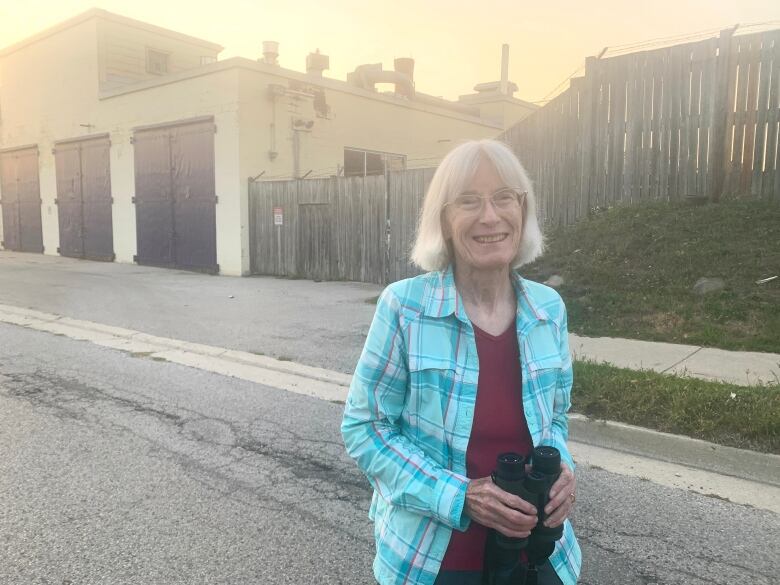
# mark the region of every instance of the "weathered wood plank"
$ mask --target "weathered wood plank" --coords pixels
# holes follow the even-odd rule
[[[756,109],[756,127],[754,143],[753,170],[750,182],[750,192],[752,196],[761,195],[766,159],[765,147],[768,133],[768,116],[769,110],[768,105],[770,80],[772,72],[772,56],[773,50],[771,34],[763,34],[761,38],[761,44],[759,60],[758,81]]]
[[[744,157],[747,108],[747,91],[749,76],[750,64],[748,55],[750,51],[751,41],[750,37],[741,37],[737,38],[738,64],[736,97],[734,119],[734,135],[732,161],[730,173],[729,193],[736,194],[741,194],[741,177]]]
[[[776,184],[780,179],[780,159],[778,159],[780,142],[779,134],[780,128],[780,31],[774,31],[772,38],[773,51],[771,73],[769,87],[767,123],[768,127],[766,147],[766,166],[762,183],[761,198],[780,198],[780,190]]]
[[[753,164],[755,153],[756,119],[758,87],[760,66],[761,35],[752,38],[747,56],[749,68],[747,84],[747,95],[745,107],[745,132],[743,156],[743,161],[740,180],[740,195],[746,195],[752,193],[750,184],[753,174]]]

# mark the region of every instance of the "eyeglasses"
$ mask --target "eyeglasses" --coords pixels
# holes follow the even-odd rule
[[[472,192],[466,192],[461,194],[452,201],[445,203],[444,207],[451,205],[458,211],[471,214],[482,212],[485,200],[489,199],[496,211],[508,211],[522,206],[527,195],[527,191],[520,191],[513,188],[505,187],[497,190],[489,196],[484,197]]]

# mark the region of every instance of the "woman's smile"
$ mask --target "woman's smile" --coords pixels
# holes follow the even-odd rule
[[[508,237],[508,233],[500,233],[500,234],[477,236],[474,236],[474,240],[481,244],[490,244],[497,243],[503,241]]]

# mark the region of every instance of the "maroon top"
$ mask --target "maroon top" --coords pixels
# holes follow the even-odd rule
[[[474,326],[479,363],[478,388],[472,429],[466,455],[467,477],[474,479],[489,476],[495,468],[497,456],[501,453],[512,451],[526,456],[531,454],[533,447],[522,405],[522,382],[517,335],[514,324],[499,336],[494,336]],[[483,570],[483,558],[488,529],[473,520],[465,532],[454,530],[440,570],[477,571]]]

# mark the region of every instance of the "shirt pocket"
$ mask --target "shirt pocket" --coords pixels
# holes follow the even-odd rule
[[[414,441],[429,455],[441,465],[445,465],[448,459],[448,449],[445,428],[446,413],[457,382],[457,366],[454,358],[443,353],[433,355],[418,355],[410,360],[409,369],[410,383],[405,412],[405,418]]]
[[[558,337],[557,332],[552,324],[545,324],[534,328],[525,340],[525,356],[527,356],[527,368],[530,385],[530,390],[533,395],[544,394],[553,394],[560,378],[563,362],[559,352]]]
[[[551,356],[528,362],[528,370],[534,393],[553,391],[558,382],[561,372],[563,361],[558,357]]]

